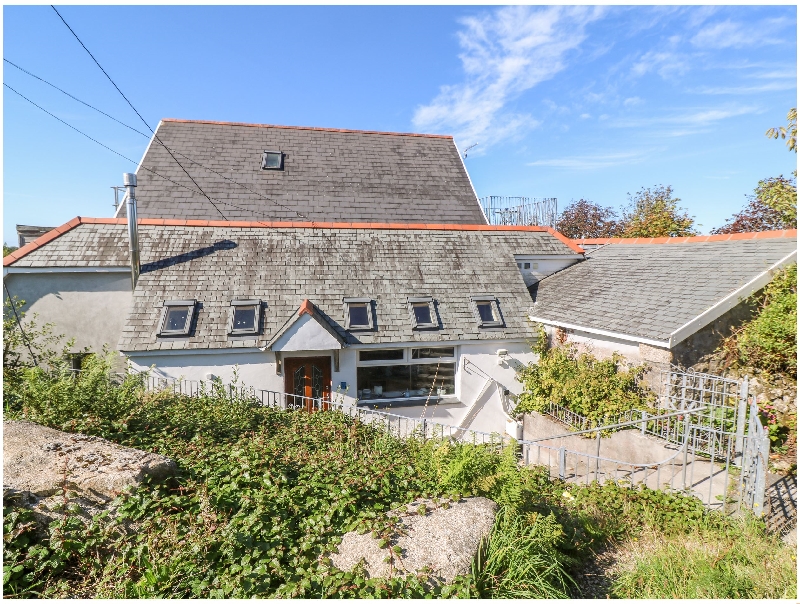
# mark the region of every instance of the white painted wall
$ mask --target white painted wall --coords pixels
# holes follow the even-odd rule
[[[341,346],[340,342],[328,331],[322,326],[316,318],[309,314],[304,314],[284,332],[272,346],[273,350],[282,351],[314,351],[337,349]]]
[[[536,361],[536,356],[526,342],[498,341],[457,345],[456,399],[429,406],[425,412],[425,418],[451,425],[459,425],[482,390],[488,378],[496,380],[500,386],[492,382],[479,401],[481,410],[467,427],[484,432],[505,432],[506,416],[502,413],[501,387],[507,389],[514,395],[522,392],[522,384],[515,379],[515,368]],[[236,367],[240,384],[260,389],[283,392],[285,378],[276,374],[275,353],[253,349],[246,351],[176,351],[165,354],[134,353],[129,356],[133,369],[144,371],[153,366],[151,376],[198,381],[205,380],[209,372],[227,384],[233,380]],[[332,392],[347,404],[355,404],[357,348],[348,348],[340,351],[340,372],[332,372]],[[398,406],[384,410],[407,417],[421,417],[423,406]],[[321,351],[296,351],[281,353],[284,359],[296,356],[318,356],[328,354]],[[497,349],[508,350],[508,356],[502,364],[498,364]],[[343,388],[339,385],[343,382],[347,385]]]
[[[543,278],[574,264],[583,258],[576,254],[574,255],[554,258],[534,255],[515,255],[515,259],[517,263],[531,262],[531,268],[527,269],[521,268],[518,269],[522,275],[526,286],[529,286]]]
[[[132,301],[130,272],[113,272],[100,270],[96,272],[79,271],[73,272],[9,272],[3,279],[11,295],[26,303],[23,309],[28,319],[32,319],[34,314],[38,315],[36,322],[40,326],[46,323],[54,323],[54,332],[65,336],[65,341],[75,338],[73,350],[78,351],[86,347],[98,353],[105,344],[112,350],[116,350],[123,326],[129,314]]]

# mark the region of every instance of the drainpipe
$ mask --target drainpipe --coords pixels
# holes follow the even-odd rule
[[[127,214],[129,241],[129,245],[131,264],[132,290],[135,289],[140,273],[140,261],[137,216],[137,209],[135,195],[135,189],[137,185],[137,179],[136,174],[130,173],[123,173],[123,180],[124,184],[127,189]]]

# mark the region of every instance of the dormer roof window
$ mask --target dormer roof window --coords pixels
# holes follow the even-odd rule
[[[164,302],[164,307],[158,333],[159,336],[177,336],[188,335],[192,321],[197,302],[196,300],[170,300]]]
[[[262,155],[261,170],[283,170],[283,153],[280,151],[265,150]]]
[[[411,315],[413,329],[438,329],[438,318],[434,302],[432,297],[409,297],[408,302]]]
[[[481,295],[470,297],[473,313],[480,327],[503,327],[504,323],[496,297],[488,295]]]
[[[369,298],[344,298],[345,329],[350,330],[373,330],[372,300]]]
[[[231,307],[229,330],[229,335],[238,335],[257,334],[259,331],[262,305],[261,300],[249,300],[232,300]]]

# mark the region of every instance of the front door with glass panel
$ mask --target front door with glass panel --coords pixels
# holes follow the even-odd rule
[[[305,408],[309,412],[314,410],[311,399],[319,399],[330,400],[331,384],[331,357],[303,357],[284,359],[285,390],[289,406]]]

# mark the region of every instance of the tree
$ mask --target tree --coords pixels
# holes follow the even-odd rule
[[[780,138],[784,139],[788,139],[786,144],[790,151],[797,153],[796,141],[797,133],[797,108],[791,108],[787,115],[787,127],[781,127],[770,128],[766,133],[767,137],[776,139]]]
[[[681,199],[672,197],[672,187],[660,185],[653,188],[643,188],[633,196],[629,193],[629,206],[623,209],[623,217],[621,223],[622,237],[630,238],[637,237],[667,237],[690,236],[698,234],[694,227],[694,218],[688,215],[684,208],[679,208],[677,204]]]
[[[614,237],[619,235],[619,224],[617,214],[613,209],[601,206],[585,199],[571,202],[563,211],[559,217],[556,228],[561,233],[570,238],[578,239],[583,238]]]
[[[3,246],[3,255],[4,257],[17,250],[19,248],[15,247],[9,246],[4,243]]]
[[[754,195],[747,196],[748,202],[744,209],[730,218],[726,224],[716,229],[712,230],[712,234],[724,234],[797,228],[797,195],[796,184],[793,179],[788,179],[780,177],[761,180],[754,191]]]

